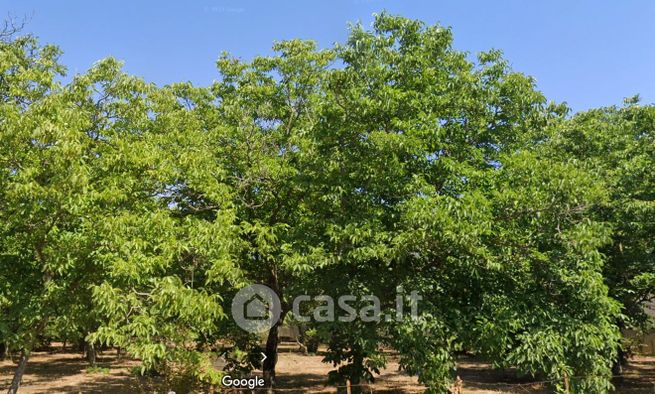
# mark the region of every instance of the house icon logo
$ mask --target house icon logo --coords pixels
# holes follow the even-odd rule
[[[259,333],[267,331],[279,320],[281,311],[281,306],[279,298],[275,292],[268,287],[263,285],[254,284],[243,288],[236,294],[232,302],[231,310],[233,318],[239,327],[251,333]]]
[[[264,320],[268,318],[270,314],[270,310],[266,299],[264,299],[260,294],[256,293],[251,298],[247,300],[243,306],[244,308],[244,315],[246,319],[251,320]]]

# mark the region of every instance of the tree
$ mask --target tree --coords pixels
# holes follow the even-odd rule
[[[102,167],[106,172],[101,215],[97,232],[101,241],[93,255],[105,275],[94,283],[92,300],[99,319],[98,327],[89,337],[91,342],[117,346],[142,361],[142,373],[148,370],[160,372],[172,377],[171,388],[178,390],[190,390],[200,384],[215,385],[220,377],[211,364],[213,345],[212,340],[225,316],[222,306],[223,280],[238,277],[238,271],[230,272],[235,239],[229,190],[221,181],[222,168],[215,166],[205,149],[197,149],[203,142],[196,114],[188,110],[174,86],[161,89],[121,72],[119,63],[109,58],[75,81],[85,86],[100,86],[102,120],[97,131],[98,137],[109,147]],[[199,187],[217,203],[209,213],[211,221],[188,215],[186,201],[178,200],[179,190]]]
[[[276,56],[258,57],[247,63],[223,55],[217,64],[222,78],[210,88],[211,97],[196,95],[189,101],[200,119],[198,140],[209,163],[204,167],[194,167],[195,176],[210,177],[220,168],[220,179],[230,190],[230,201],[240,241],[234,268],[240,273],[240,286],[247,283],[262,283],[274,290],[282,301],[281,319],[268,333],[265,350],[264,373],[267,383],[274,384],[277,355],[278,327],[291,308],[290,302],[302,287],[303,279],[322,263],[321,245],[317,242],[314,227],[321,226],[311,216],[306,206],[313,198],[312,179],[305,165],[314,153],[310,138],[317,116],[316,103],[322,99],[322,79],[332,56],[331,51],[316,51],[314,43],[295,40],[275,44]],[[210,184],[192,183],[182,179],[181,185],[173,194],[182,214],[200,221],[213,221],[220,201],[209,188]]]
[[[274,385],[279,328],[297,295],[355,296],[355,308],[371,307],[369,295],[379,296],[379,314],[368,321],[315,321],[311,326],[329,345],[325,360],[335,366],[329,377],[335,383],[351,382],[355,393],[385,365],[384,346],[400,352],[402,366],[434,392],[445,392],[455,375],[455,352],[468,351],[487,356],[497,366],[514,366],[522,373],[567,383],[581,392],[607,392],[619,336],[616,322],[627,321],[608,292],[622,303],[631,323],[639,321],[639,305],[653,295],[652,248],[652,108],[604,109],[565,119],[566,107],[548,104],[531,79],[510,69],[498,51],[481,52],[475,60],[452,48],[451,30],[384,13],[376,16],[372,30],[353,25],[347,43],[319,51],[313,42],[294,40],[274,44],[275,55],[246,62],[223,55],[217,63],[220,79],[207,88],[181,83],[160,88],[124,73],[116,59],[105,59],[64,86],[56,80],[63,75],[56,47],[40,46],[30,37],[0,42],[0,341],[23,353],[10,393],[16,393],[30,353],[43,333],[83,338],[91,348],[99,344],[116,345],[142,361],[142,368],[176,377],[170,388],[212,386],[220,380],[211,360],[229,345],[236,357],[227,365],[238,373],[256,366],[246,354],[257,349],[257,336],[239,331],[223,312],[238,289],[253,282],[268,285],[282,300],[281,318],[267,333],[263,371],[268,384]],[[407,302],[414,290],[423,297],[416,316],[396,318],[397,299]]]
[[[623,309],[615,324],[622,329],[629,328],[643,329],[650,325],[650,321],[644,310],[645,304],[651,301],[655,294],[655,261],[653,243],[655,209],[653,189],[655,178],[651,169],[655,162],[654,138],[655,122],[655,107],[639,105],[638,96],[627,100],[625,106],[594,109],[576,114],[570,119],[548,130],[549,134],[545,137],[547,149],[553,157],[572,158],[580,161],[602,184],[608,191],[609,200],[597,200],[591,213],[596,220],[608,223],[612,227],[611,240],[601,251],[605,257],[604,276],[612,297],[621,303]],[[619,359],[615,364],[615,372],[619,372],[620,366],[624,361],[626,353],[620,350]]]
[[[88,272],[89,254],[93,249],[94,240],[92,228],[95,199],[94,193],[97,157],[94,153],[99,143],[85,134],[85,129],[90,126],[90,119],[76,107],[73,94],[62,87],[56,80],[65,71],[58,62],[59,50],[53,46],[39,46],[33,37],[20,37],[8,42],[0,42],[0,160],[0,273],[3,285],[0,295],[0,308],[3,312],[0,321],[0,341],[7,343],[13,349],[21,349],[21,359],[8,392],[13,393],[17,391],[31,351],[59,308],[71,307],[70,292],[83,291]]]
[[[602,264],[598,250],[606,236],[605,228],[586,219],[591,200],[602,197],[583,169],[523,153],[531,148],[533,130],[545,127],[562,115],[562,107],[547,105],[530,78],[511,72],[497,51],[482,53],[476,65],[468,61],[465,54],[451,49],[451,31],[438,26],[426,27],[420,22],[384,14],[377,17],[371,32],[355,26],[347,44],[337,48],[337,57],[345,66],[331,71],[323,112],[316,134],[318,175],[313,178],[322,187],[324,208],[312,211],[325,225],[327,237],[323,247],[334,262],[319,270],[314,285],[326,294],[382,294],[383,314],[393,313],[395,289],[417,290],[425,296],[421,318],[396,324],[382,323],[332,325],[329,360],[336,365],[347,364],[337,372],[354,383],[369,378],[381,362],[377,350],[382,343],[400,349],[404,366],[435,392],[445,391],[452,376],[453,352],[462,349],[486,353],[499,365],[512,365],[527,373],[562,379],[573,374],[585,376],[572,384],[581,389],[604,391],[609,388],[609,362],[617,332],[608,321],[617,313],[599,274]],[[570,309],[565,300],[579,304],[579,309]],[[556,349],[560,355],[552,360],[549,349]]]

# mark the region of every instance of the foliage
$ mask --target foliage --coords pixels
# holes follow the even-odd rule
[[[85,300],[85,286],[92,273],[88,268],[92,263],[87,259],[94,249],[96,240],[92,230],[97,202],[98,158],[98,143],[87,135],[86,130],[90,125],[88,116],[76,106],[76,95],[62,87],[56,80],[65,70],[58,63],[59,50],[51,46],[39,47],[33,38],[23,37],[10,42],[0,42],[0,278],[3,287],[0,295],[0,337],[13,348],[24,349],[28,354],[52,316],[75,311],[77,300]],[[81,316],[69,316],[74,320]]]
[[[235,293],[246,284],[264,283],[282,299],[282,322],[298,294],[357,297],[357,308],[366,306],[363,296],[378,295],[382,314],[377,321],[310,322],[306,335],[327,345],[325,360],[335,367],[329,377],[334,384],[370,382],[386,363],[385,347],[398,350],[403,368],[420,379],[430,392],[446,392],[456,374],[455,353],[465,351],[483,355],[497,365],[560,382],[568,376],[577,392],[606,392],[619,341],[619,326],[645,322],[641,305],[652,297],[655,274],[653,267],[653,107],[637,105],[594,110],[566,118],[566,107],[547,103],[531,78],[511,70],[498,50],[479,54],[476,59],[453,48],[451,30],[387,14],[377,15],[371,31],[354,24],[346,42],[322,51],[311,41],[294,40],[275,43],[273,55],[244,61],[225,54],[217,61],[219,79],[208,88],[181,83],[158,87],[123,72],[119,62],[109,57],[64,84],[58,49],[28,37],[0,41],[0,342],[29,354],[39,336],[116,346],[142,361],[141,373],[162,373],[177,392],[218,384],[223,373],[246,374],[258,367],[259,337],[241,331],[225,314]],[[277,342],[277,325],[267,335],[263,370],[274,379]],[[395,319],[398,298],[408,302],[412,290],[422,295],[417,316]],[[224,372],[213,367],[218,356],[226,359]]]
[[[594,109],[576,115],[548,134],[548,151],[554,156],[564,155],[576,158],[595,174],[609,194],[609,200],[596,201],[594,212],[594,217],[609,224],[612,229],[611,242],[600,251],[606,256],[607,263],[604,268],[604,275],[612,296],[623,304],[621,326],[643,328],[651,324],[644,312],[644,304],[652,299],[655,289],[655,264],[653,244],[655,205],[655,197],[653,193],[655,182],[652,169],[655,164],[654,136],[655,124],[655,107],[639,105],[638,96],[627,100],[625,106]]]

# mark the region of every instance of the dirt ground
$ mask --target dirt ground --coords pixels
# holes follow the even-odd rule
[[[98,368],[91,369],[78,353],[64,352],[58,350],[50,352],[35,352],[31,359],[21,389],[21,393],[167,393],[161,386],[149,379],[137,378],[130,370],[139,363],[128,360],[117,360],[115,351],[104,352],[99,359]],[[336,393],[336,388],[326,385],[326,374],[332,369],[330,365],[322,363],[322,355],[304,355],[297,353],[291,344],[281,348],[278,366],[278,388],[280,393]],[[547,393],[548,389],[536,382],[518,379],[513,371],[496,371],[484,362],[467,358],[458,361],[458,374],[463,382],[463,393],[478,394],[522,393]],[[625,376],[614,382],[618,393],[647,393],[651,394],[655,392],[655,357],[635,357],[625,371]],[[364,393],[421,393],[423,389],[416,379],[399,371],[397,359],[392,356],[386,368],[371,386],[364,387]],[[6,389],[10,382],[15,365],[11,360],[0,361],[0,391]]]

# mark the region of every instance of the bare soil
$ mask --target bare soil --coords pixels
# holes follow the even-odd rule
[[[117,359],[116,351],[106,351],[101,354],[96,368],[91,368],[79,353],[54,349],[48,352],[34,352],[30,360],[20,393],[168,393],[160,380],[139,377],[130,371],[139,364],[135,360]],[[331,365],[323,363],[321,355],[305,355],[298,353],[293,345],[287,344],[281,348],[278,365],[278,385],[276,392],[292,394],[297,393],[336,393],[336,388],[327,385],[327,373],[333,369]],[[463,381],[462,392],[469,394],[532,393],[536,394],[551,392],[544,384],[526,379],[518,378],[515,372],[510,370],[502,371],[492,369],[489,364],[470,358],[462,358],[458,363],[458,374]],[[655,393],[655,357],[635,356],[625,371],[624,376],[614,381],[618,393]],[[397,358],[391,355],[387,366],[373,384],[363,387],[364,393],[420,393],[424,390],[415,377],[409,376],[399,369]],[[10,360],[0,361],[0,391],[5,390],[9,384],[16,364]]]

